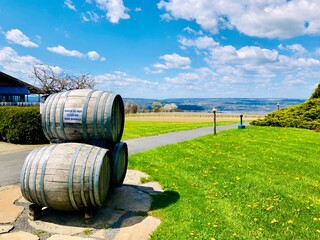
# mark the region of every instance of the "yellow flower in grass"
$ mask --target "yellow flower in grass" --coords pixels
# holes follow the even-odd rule
[[[320,230],[318,229],[315,231],[320,234]]]
[[[288,220],[287,223],[289,224],[293,224],[293,221],[292,220]]]
[[[238,175],[236,178],[236,181],[239,181],[240,179],[240,177]]]
[[[280,222],[276,219],[272,219],[271,222],[271,224],[274,224]]]

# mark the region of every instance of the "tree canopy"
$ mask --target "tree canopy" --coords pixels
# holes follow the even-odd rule
[[[57,72],[53,67],[46,65],[38,65],[33,67],[33,74],[31,77],[35,79],[35,85],[42,90],[45,94],[49,94],[76,89],[80,89],[93,88],[95,84],[95,79],[88,74],[70,75],[60,69]]]

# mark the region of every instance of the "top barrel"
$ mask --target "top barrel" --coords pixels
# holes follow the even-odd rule
[[[124,123],[124,105],[121,96],[110,92],[85,89],[79,89],[50,95],[45,102],[42,109],[42,127],[45,135],[50,141],[59,140],[68,142],[72,141],[79,142],[87,142],[91,140],[105,140],[112,144],[116,143],[120,141],[123,133]]]

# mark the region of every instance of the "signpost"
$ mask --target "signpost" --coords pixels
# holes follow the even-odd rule
[[[243,116],[241,113],[240,118],[240,124],[238,125],[238,129],[242,129],[245,128],[245,125],[243,125],[243,119],[242,121]]]
[[[212,110],[214,115],[214,119],[213,123],[214,129],[214,135],[216,135],[216,114],[217,110],[215,106]]]

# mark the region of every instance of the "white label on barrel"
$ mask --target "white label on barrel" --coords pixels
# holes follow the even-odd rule
[[[82,121],[82,115],[83,109],[81,108],[65,108],[64,111],[63,118],[63,122],[66,123],[81,123]]]

